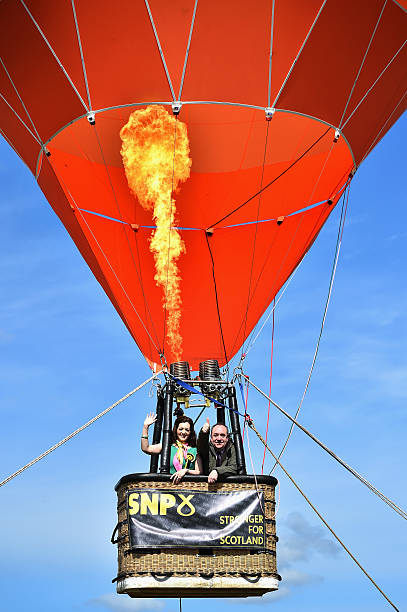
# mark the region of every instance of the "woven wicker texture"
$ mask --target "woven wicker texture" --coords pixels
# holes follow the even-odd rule
[[[220,575],[272,576],[277,577],[276,556],[275,509],[274,485],[260,484],[256,488],[264,493],[266,526],[266,547],[265,552],[250,551],[243,549],[213,549],[212,554],[206,555],[200,553],[198,549],[157,549],[157,552],[149,551],[130,551],[129,546],[129,540],[126,503],[126,494],[144,489],[168,489],[170,485],[166,482],[141,482],[127,483],[119,487],[118,492],[118,576],[167,575],[179,576],[188,575]],[[208,482],[200,482],[184,481],[178,487],[171,484],[171,489],[180,490],[222,492],[250,490],[256,490],[254,484],[242,483],[219,483],[208,486]]]

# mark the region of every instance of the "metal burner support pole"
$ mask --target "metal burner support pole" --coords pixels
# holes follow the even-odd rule
[[[220,406],[216,404],[217,408],[217,423],[225,425],[225,408]]]
[[[163,420],[164,410],[164,399],[163,392],[161,386],[157,390],[157,396],[156,413],[157,419],[154,425],[154,429],[153,433],[152,444],[158,444],[161,440],[161,436]],[[152,454],[150,461],[150,473],[158,473],[159,454]]]
[[[174,386],[172,382],[167,382],[165,390],[164,407],[164,423],[162,441],[161,462],[160,473],[169,474],[170,472],[171,439],[172,419],[172,411],[174,391]]]
[[[228,394],[231,426],[234,444],[235,444],[238,474],[246,475],[246,468],[243,445],[238,412],[237,413],[238,407],[236,396],[236,390],[233,384],[228,388]]]

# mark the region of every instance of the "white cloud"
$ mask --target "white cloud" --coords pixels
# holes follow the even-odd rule
[[[325,535],[323,528],[317,525],[311,525],[299,512],[291,512],[280,524],[283,532],[277,552],[278,568],[283,580],[278,591],[269,593],[261,597],[242,599],[230,599],[229,603],[245,605],[249,604],[260,605],[269,604],[290,596],[295,588],[323,582],[323,577],[291,567],[295,563],[297,567],[300,562],[308,561],[312,554],[317,553],[325,557],[335,557],[341,550],[339,546]]]
[[[116,612],[141,612],[145,610],[162,610],[164,606],[163,602],[159,600],[150,598],[131,598],[125,595],[120,595],[112,593],[102,594],[100,597],[88,601],[86,605]]]
[[[327,537],[323,528],[317,525],[311,525],[299,512],[291,512],[281,524],[288,529],[289,533],[285,536],[281,538],[282,542],[279,548],[279,563],[281,568],[289,568],[292,562],[296,561],[304,561],[308,560],[312,553],[316,552],[325,556],[334,557],[341,551],[340,546]]]

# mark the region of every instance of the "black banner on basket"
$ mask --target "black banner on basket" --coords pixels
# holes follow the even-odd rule
[[[144,489],[127,493],[127,504],[130,544],[130,548],[176,547],[209,548],[239,548],[264,549],[266,542],[264,511],[264,496],[262,492],[246,490],[226,492],[209,492],[185,490],[168,490]]]

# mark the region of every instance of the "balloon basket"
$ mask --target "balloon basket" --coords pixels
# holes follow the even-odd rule
[[[118,546],[118,576],[112,581],[117,583],[117,592],[138,598],[147,597],[238,597],[259,596],[277,589],[280,578],[277,572],[276,557],[275,493],[276,479],[270,476],[231,476],[213,485],[209,485],[205,476],[186,476],[180,484],[174,485],[166,474],[133,474],[122,477],[115,488],[118,496],[118,522],[111,541]],[[202,536],[197,535],[192,545],[188,529],[191,506],[174,505],[167,511],[169,501],[175,504],[174,499],[192,499],[193,505],[205,504],[203,519],[197,523],[198,509],[193,522]],[[210,520],[220,523],[225,537],[219,538],[218,542],[228,542],[220,547],[215,544],[213,548],[208,543],[207,536]],[[142,543],[133,544],[131,531],[132,511],[145,515],[138,517],[145,522],[140,531]],[[164,522],[163,530],[164,543],[157,545],[156,536],[157,530],[154,521]],[[234,535],[229,523],[238,519],[239,529],[246,530],[246,535]],[[166,526],[166,520],[180,521],[178,526]],[[224,511],[215,506],[219,501],[226,504]],[[251,542],[263,542],[259,547],[249,547]],[[233,503],[239,503],[239,510],[233,514]],[[167,505],[163,509],[158,500],[164,498]],[[249,546],[239,547],[241,542],[249,542]],[[196,542],[196,538],[202,537],[201,544]],[[175,545],[171,545],[172,538],[176,538]],[[253,504],[257,504],[257,510],[253,510]]]

